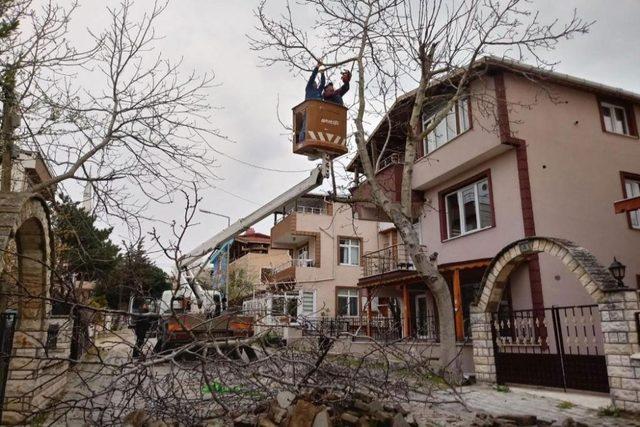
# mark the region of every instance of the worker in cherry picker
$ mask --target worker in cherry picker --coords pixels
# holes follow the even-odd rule
[[[317,75],[319,71],[320,66],[323,66],[322,62],[318,59],[316,66],[315,66],[305,88],[305,100],[309,100],[313,99],[320,100],[322,99],[325,82],[325,78],[324,71],[320,72],[320,81],[319,86],[316,82]],[[301,127],[298,136],[298,142],[302,142],[305,138],[306,128],[306,115],[302,121]]]
[[[341,73],[341,79],[343,83],[339,89],[335,90],[332,82],[328,82],[324,88],[322,96],[323,100],[329,102],[335,103],[340,105],[344,105],[342,97],[348,92],[349,88],[349,84],[351,77],[351,71],[346,70]]]
[[[316,82],[317,75],[319,71],[320,66],[322,66],[322,63],[319,59],[316,65],[312,72],[305,89],[305,100],[314,99],[322,99],[323,90],[325,86],[325,78],[324,71],[320,72],[320,81],[319,86]]]

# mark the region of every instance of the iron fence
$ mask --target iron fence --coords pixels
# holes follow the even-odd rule
[[[300,319],[299,324],[305,336],[324,336],[336,338],[343,337],[354,340],[371,339],[381,342],[391,342],[403,339],[403,333],[402,322],[389,317],[375,317],[370,320],[365,317],[340,317],[332,318],[323,317],[317,318]],[[409,338],[435,342],[439,342],[437,319],[433,316],[428,316],[416,325]]]
[[[7,380],[8,380],[9,366],[13,345],[13,339],[17,318],[17,311],[13,310],[7,310],[0,314],[0,420],[2,416],[2,410],[4,406],[4,399]]]
[[[497,379],[499,383],[509,382],[605,392],[609,389],[600,316],[597,305],[582,305],[578,306],[554,307],[537,309],[504,311],[493,314],[492,331],[496,361]]]

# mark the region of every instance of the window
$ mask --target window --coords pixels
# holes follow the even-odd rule
[[[293,265],[297,267],[313,267],[314,263],[312,259],[310,259],[309,254],[309,247],[310,246],[306,245],[296,250],[295,259],[293,260],[294,264]]]
[[[315,311],[315,298],[314,291],[302,291],[301,303],[302,313],[306,315],[312,315]]]
[[[302,247],[297,249],[296,255],[296,259],[302,260],[306,260],[309,259],[309,249],[308,245],[306,245]]]
[[[296,293],[285,292],[284,294],[276,295],[272,296],[271,307],[271,314],[274,316],[288,316],[295,319],[298,315],[299,295],[296,291]]]
[[[337,299],[338,306],[337,313],[340,316],[358,316],[358,289],[339,289]]]
[[[630,132],[626,109],[622,106],[612,104],[605,102],[601,102],[601,112],[605,130],[609,132],[617,133],[626,135],[630,135]]]
[[[469,104],[468,97],[464,97],[459,99],[447,114],[445,118],[442,119],[431,133],[429,133],[423,142],[424,146],[424,153],[428,154],[441,146],[445,144],[458,135],[466,131],[470,128],[469,111]],[[429,114],[423,114],[423,129],[427,128],[439,111]]]
[[[447,232],[445,238],[454,238],[475,231],[490,227],[492,226],[492,210],[489,183],[489,179],[485,178],[447,194],[444,196],[446,221],[446,228]]]
[[[60,328],[59,324],[50,324],[48,328],[46,341],[45,348],[47,351],[57,349],[57,345]]]
[[[599,108],[602,127],[603,131],[623,135],[633,136],[637,137],[638,135],[633,105],[621,101],[611,100],[599,100]]]
[[[358,239],[340,238],[339,241],[339,261],[340,265],[351,265],[355,266],[359,265],[360,257],[360,242]]]
[[[637,177],[623,174],[624,186],[624,194],[625,198],[640,197],[640,176]],[[640,210],[636,210],[634,211],[628,212],[629,218],[630,227],[636,229],[640,229]]]

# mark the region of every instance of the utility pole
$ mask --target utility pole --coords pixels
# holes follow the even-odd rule
[[[9,68],[2,77],[3,113],[0,128],[0,133],[2,140],[2,166],[0,192],[11,192],[11,185],[13,161],[14,135],[14,130],[20,125],[20,116],[17,110],[15,91],[15,68]]]

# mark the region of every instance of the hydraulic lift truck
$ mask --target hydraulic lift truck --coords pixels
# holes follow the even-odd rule
[[[322,185],[324,179],[329,177],[332,159],[347,153],[346,140],[346,131],[347,109],[342,106],[317,100],[308,100],[293,108],[293,153],[305,155],[311,160],[322,158],[322,163],[313,169],[309,177],[206,241],[184,256],[180,264],[182,281],[177,291],[171,291],[171,299],[169,304],[163,304],[159,325],[161,330],[158,336],[159,343],[156,349],[160,351],[189,343],[195,337],[198,341],[222,343],[230,340],[248,338],[253,335],[253,317],[234,313],[221,307],[220,293],[216,302],[215,291],[205,291],[196,279],[214,252],[231,239],[245,231],[254,224],[283,208],[288,203]]]

